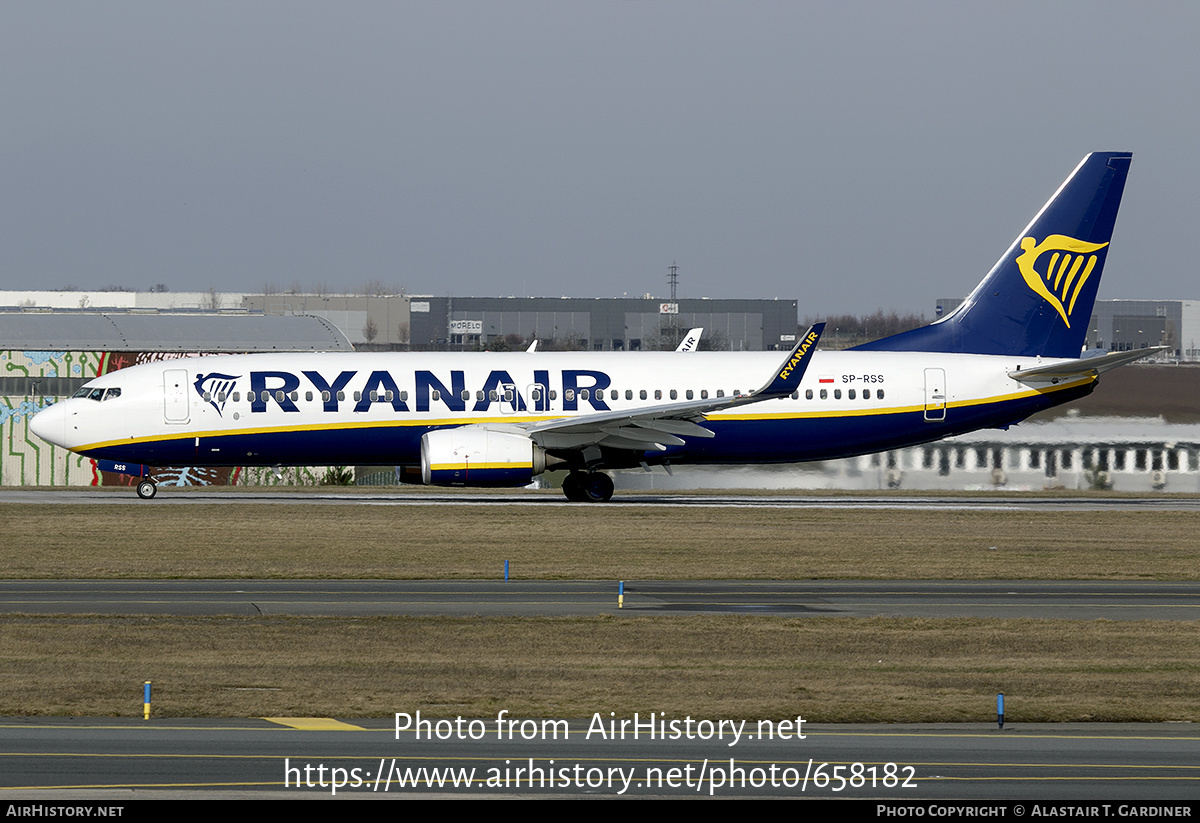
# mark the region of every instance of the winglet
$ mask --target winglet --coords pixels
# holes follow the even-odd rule
[[[789,355],[783,362],[779,370],[771,382],[753,395],[759,398],[787,396],[796,390],[799,385],[816,349],[817,344],[826,324],[822,322],[813,324],[801,338]]]
[[[677,352],[689,352],[697,350],[701,336],[704,330],[703,327],[691,329],[676,349]]]

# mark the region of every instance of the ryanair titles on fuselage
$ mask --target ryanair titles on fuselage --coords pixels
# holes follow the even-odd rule
[[[611,386],[611,377],[603,371],[584,369],[563,369],[559,379],[552,388],[550,369],[534,369],[532,383],[518,383],[507,370],[492,370],[479,389],[468,390],[464,370],[452,370],[438,374],[428,370],[415,370],[409,383],[414,389],[411,394],[401,388],[394,374],[387,370],[373,370],[363,379],[358,370],[343,370],[334,375],[313,370],[301,370],[298,374],[284,370],[252,371],[247,375],[251,413],[264,413],[272,403],[285,412],[300,412],[292,394],[315,390],[321,399],[323,412],[335,413],[349,409],[357,413],[368,412],[374,404],[388,405],[396,412],[429,412],[435,403],[452,412],[488,412],[494,404],[502,404],[513,411],[548,411],[550,407],[549,390],[561,388],[561,411],[578,411],[581,405],[599,411],[609,410],[602,393]],[[193,385],[196,392],[222,414],[225,401],[238,385],[242,376],[221,372],[197,373]],[[355,393],[346,393],[352,385]]]

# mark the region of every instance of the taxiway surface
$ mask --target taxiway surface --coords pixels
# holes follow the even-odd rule
[[[1158,803],[1195,798],[1200,789],[1200,738],[1192,726],[1160,724],[1007,724],[1002,732],[994,724],[795,726],[795,718],[775,718],[766,726],[747,720],[737,741],[718,718],[654,717],[656,723],[678,721],[679,738],[649,736],[645,726],[636,740],[628,727],[624,739],[596,732],[596,717],[548,726],[521,718],[499,734],[494,716],[452,732],[454,717],[444,724],[449,740],[416,740],[413,731],[397,733],[395,719],[337,720],[322,718],[218,720],[59,718],[8,719],[0,723],[0,797],[6,799],[86,796],[116,800],[186,793],[198,797],[240,796],[333,797],[336,779],[338,798],[442,794],[472,797],[538,795],[756,797],[776,796],[907,800],[995,800]],[[786,737],[778,735],[784,720],[791,724]],[[611,718],[598,708],[602,724]]]
[[[619,581],[242,580],[0,580],[0,612],[39,614],[92,614],[336,616],[440,615],[453,616],[582,616],[617,613]],[[773,581],[626,581],[622,615],[638,615],[731,613],[785,616],[1038,618],[1043,619],[1200,620],[1200,582],[1116,581],[925,581],[829,580]]]

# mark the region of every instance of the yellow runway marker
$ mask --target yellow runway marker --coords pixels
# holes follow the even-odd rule
[[[264,720],[302,730],[365,730],[361,727],[349,724],[331,718],[311,717],[265,717]]]

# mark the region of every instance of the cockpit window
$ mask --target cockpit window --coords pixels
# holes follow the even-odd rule
[[[110,389],[87,387],[83,387],[76,392],[72,397],[79,398],[86,398],[99,402],[121,396],[121,388],[108,388]]]

